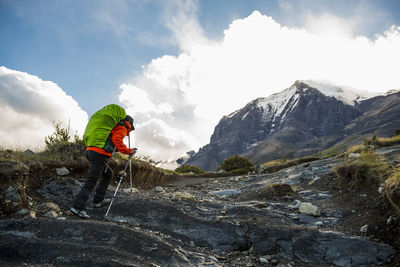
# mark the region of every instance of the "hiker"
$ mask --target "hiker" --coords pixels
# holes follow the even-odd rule
[[[133,118],[126,114],[125,110],[121,107],[115,104],[111,104],[104,107],[92,115],[86,127],[83,139],[86,145],[86,157],[90,163],[87,180],[76,197],[74,204],[69,210],[80,217],[86,219],[90,218],[85,209],[87,200],[95,187],[97,185],[93,201],[93,206],[97,208],[110,203],[110,199],[105,199],[106,190],[113,176],[113,173],[107,162],[112,156],[113,152],[118,152],[132,156],[137,152],[136,148],[131,149],[125,146],[123,139],[127,136],[135,129],[133,123]],[[101,176],[101,181],[97,184],[97,179]]]

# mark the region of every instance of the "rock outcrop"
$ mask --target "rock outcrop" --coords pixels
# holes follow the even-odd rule
[[[22,211],[0,221],[0,265],[35,265],[80,266],[84,265],[107,266],[259,266],[266,264],[285,266],[373,266],[388,263],[397,252],[394,248],[375,239],[370,231],[377,228],[369,215],[348,200],[345,205],[339,205],[345,193],[338,191],[332,167],[344,160],[338,157],[300,164],[269,174],[206,178],[192,177],[174,181],[132,194],[121,188],[108,216],[104,217],[107,207],[94,208],[90,198],[88,208],[91,219],[85,221],[67,211],[85,180],[62,177],[53,177],[45,179],[32,202],[38,202]],[[364,199],[364,192],[349,193],[351,198],[361,198],[362,205],[374,205],[379,193],[374,187],[373,193]],[[268,194],[262,189],[272,184],[281,194]],[[360,226],[369,224],[368,231],[360,232]],[[302,204],[307,205],[310,209],[303,213]],[[36,211],[37,217],[28,216],[30,211]],[[356,222],[349,225],[349,218]],[[110,188],[109,194],[113,193],[115,188]],[[293,186],[296,191],[286,189]],[[3,193],[10,195],[11,189]]]

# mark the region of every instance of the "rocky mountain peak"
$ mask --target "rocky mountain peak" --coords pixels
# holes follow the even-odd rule
[[[255,99],[241,109],[223,117],[215,128],[209,143],[187,161],[187,164],[191,164],[206,170],[215,170],[223,160],[232,155],[239,154],[248,158],[256,164],[284,156],[289,158],[310,155],[333,145],[342,140],[355,131],[363,131],[370,134],[373,130],[385,129],[383,133],[393,132],[394,123],[387,124],[382,128],[378,127],[382,119],[375,118],[376,114],[380,114],[391,111],[386,117],[397,120],[396,110],[398,99],[395,94],[386,96],[372,97],[371,93],[319,82],[298,80],[290,87],[282,91],[269,96]],[[370,126],[374,124],[374,129]]]
[[[300,80],[295,82],[293,86],[295,86],[300,89],[306,90],[310,88],[314,88],[326,96],[333,97],[347,105],[351,105],[353,106],[362,101],[368,99],[377,95],[376,93],[372,93],[367,91],[358,90],[353,88],[343,86],[339,86],[325,82],[314,81],[312,80],[308,80],[302,81]]]

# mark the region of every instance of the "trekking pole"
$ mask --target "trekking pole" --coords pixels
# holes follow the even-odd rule
[[[130,184],[130,193],[132,193],[132,166],[130,158],[129,161],[129,168]],[[128,135],[128,141],[129,149],[131,148],[130,143],[130,135]]]
[[[106,168],[105,166],[105,171],[104,172],[106,173],[109,167],[109,162],[107,159]],[[114,147],[111,157],[111,159],[114,154],[116,150],[116,147]]]
[[[111,199],[110,205],[109,206],[105,215],[105,217],[107,217],[113,203],[118,190],[120,186],[124,176],[125,176],[127,168],[130,163],[131,159],[131,155],[129,155],[128,162],[127,162],[123,171],[120,177],[120,179],[114,194],[112,198]]]

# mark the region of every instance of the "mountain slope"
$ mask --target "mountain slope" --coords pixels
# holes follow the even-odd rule
[[[335,144],[350,135],[358,133],[367,134],[382,127],[386,130],[379,130],[385,134],[392,133],[399,121],[398,93],[366,99],[359,93],[346,91],[337,87],[332,87],[309,81],[297,81],[290,88],[266,98],[259,98],[251,102],[241,109],[223,117],[215,128],[209,144],[200,149],[197,153],[186,162],[206,170],[215,170],[224,159],[231,155],[241,154],[247,157],[255,163],[261,163],[279,157],[295,157],[309,155],[327,148]],[[378,118],[382,113],[386,114],[384,120]]]

